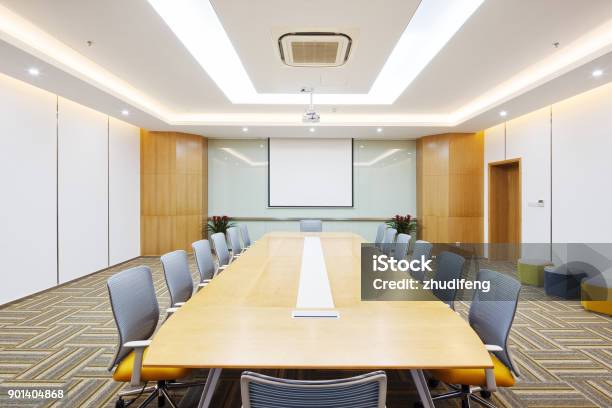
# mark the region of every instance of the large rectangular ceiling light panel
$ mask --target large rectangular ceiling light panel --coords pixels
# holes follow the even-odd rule
[[[307,95],[297,93],[261,93],[257,92],[212,5],[209,0],[148,0],[151,5],[231,102],[235,104],[304,104],[308,102]],[[365,94],[322,94],[317,96],[317,103],[342,105],[361,104],[392,104],[422,70],[438,53],[485,0],[422,0],[416,12],[407,25],[369,92]]]
[[[269,207],[353,207],[353,160],[352,139],[269,139]]]

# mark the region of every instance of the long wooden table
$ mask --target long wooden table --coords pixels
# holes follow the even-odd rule
[[[266,234],[168,319],[155,335],[144,361],[145,366],[211,368],[199,406],[208,406],[222,368],[262,369],[267,368],[320,369],[409,369],[411,373],[424,406],[434,407],[422,370],[436,368],[492,368],[492,362],[481,340],[462,318],[440,301],[423,301],[361,302],[360,297],[360,246],[364,239],[352,233],[275,233]],[[292,318],[297,296],[305,236],[319,236],[336,311],[341,315],[336,319],[310,318]]]

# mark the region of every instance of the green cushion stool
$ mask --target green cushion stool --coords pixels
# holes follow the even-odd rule
[[[521,283],[529,285],[540,286],[544,286],[544,268],[547,266],[552,264],[549,260],[539,259],[526,259],[522,258],[518,260],[517,269],[518,277]]]

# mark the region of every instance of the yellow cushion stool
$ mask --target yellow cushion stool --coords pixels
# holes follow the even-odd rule
[[[612,269],[608,269],[601,274],[582,281],[581,286],[581,303],[585,310],[587,310],[612,316]]]

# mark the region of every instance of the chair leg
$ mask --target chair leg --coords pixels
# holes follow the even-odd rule
[[[490,402],[484,399],[479,396],[472,394],[471,393],[470,398],[479,403],[489,408],[496,408],[496,406]]]
[[[176,404],[174,402],[168,393],[165,387],[163,387],[159,389],[159,392],[172,408],[177,408]]]
[[[145,407],[159,395],[159,389],[157,389],[151,393],[139,406],[139,408],[143,408]]]
[[[460,391],[452,391],[454,392],[450,392],[434,396],[432,396],[432,400],[435,401],[449,399],[453,398],[462,397],[462,392]]]

